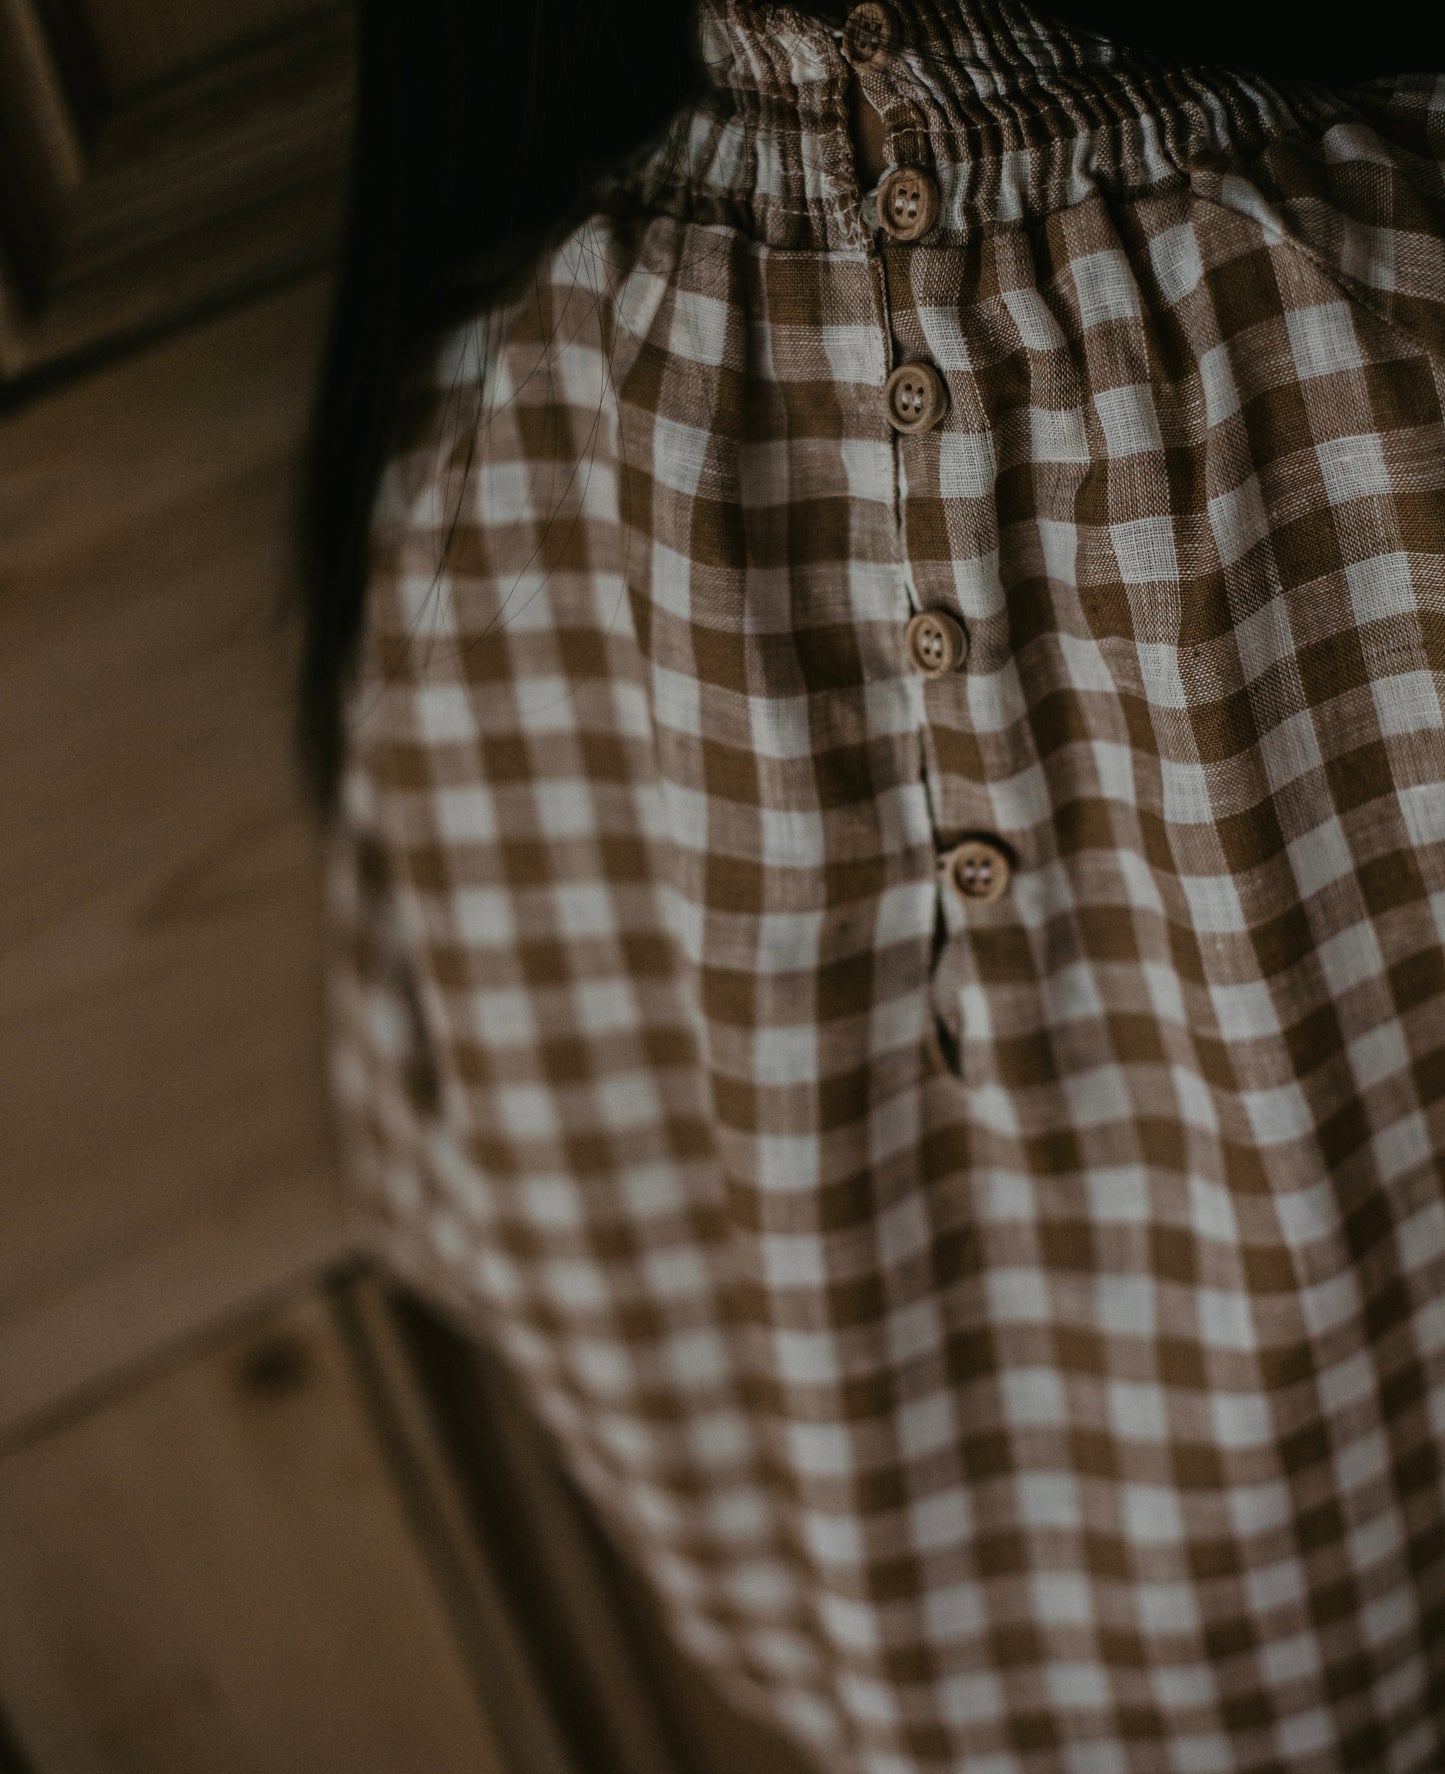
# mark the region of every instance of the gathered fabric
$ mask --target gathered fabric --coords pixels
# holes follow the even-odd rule
[[[502,1354],[683,1647],[835,1774],[1427,1774],[1445,1760],[1445,82],[1421,73],[1333,92],[1222,69],[1170,70],[1004,0],[892,0],[883,54],[789,6],[703,0],[703,88],[504,306],[440,341],[423,406],[383,485],[343,800],[328,851],[332,1073],[356,1223],[384,1261]],[[851,72],[882,119],[888,177],[862,189],[847,121]]]

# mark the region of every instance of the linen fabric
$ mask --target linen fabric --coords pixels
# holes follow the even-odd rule
[[[1445,84],[1414,74],[1337,93],[1216,69],[1179,73],[993,0],[899,0],[900,47],[860,79],[884,121],[886,158],[937,180],[938,224],[908,245],[884,234],[853,162],[838,31],[789,7],[706,0],[699,19],[707,85],[503,308],[441,342],[424,404],[383,488],[344,803],[329,845],[333,1077],[357,1222],[385,1261],[503,1353],[686,1648],[836,1774],[1412,1774],[1445,1766],[1445,440]],[[917,359],[942,375],[949,407],[932,431],[895,433],[882,394],[892,369]],[[983,835],[1011,860],[1009,890],[989,904],[960,897],[944,865],[959,841]],[[928,608],[954,616],[969,643],[959,670],[927,677],[908,661],[907,621]]]

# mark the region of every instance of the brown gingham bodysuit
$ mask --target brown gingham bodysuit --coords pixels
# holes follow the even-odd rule
[[[1419,74],[1336,92],[1211,69],[1172,73],[996,0],[869,0],[842,35],[788,7],[704,0],[705,91],[501,310],[441,343],[429,409],[392,465],[376,517],[374,577],[331,872],[334,1077],[358,1221],[386,1260],[503,1354],[685,1646],[836,1774],[1422,1774],[1445,1767],[1445,89]],[[885,124],[885,181],[860,191],[847,127],[850,63]]]

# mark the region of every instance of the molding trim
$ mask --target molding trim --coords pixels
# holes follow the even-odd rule
[[[115,103],[104,98],[96,51],[75,0],[0,0],[0,385],[172,324],[327,262],[336,238],[344,176],[352,45],[350,9],[334,0]]]

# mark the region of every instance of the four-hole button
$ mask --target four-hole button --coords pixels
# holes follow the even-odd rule
[[[963,663],[967,650],[967,634],[962,624],[947,611],[930,610],[916,613],[909,622],[906,632],[906,645],[910,662],[920,672],[929,677],[943,676],[955,670]]]
[[[971,901],[988,902],[999,900],[1008,889],[1012,868],[1008,853],[998,841],[986,836],[974,836],[958,844],[948,856],[946,866],[949,881],[959,896]]]
[[[902,241],[915,240],[930,230],[937,220],[939,209],[938,187],[929,173],[917,167],[906,166],[895,168],[885,176],[877,191],[877,210],[879,226],[892,238]]]
[[[887,61],[899,44],[901,33],[898,17],[894,10],[882,0],[863,0],[847,14],[842,33],[842,52],[850,64],[858,69],[879,67]]]
[[[946,386],[937,370],[927,363],[908,363],[900,366],[890,375],[884,389],[886,409],[889,422],[900,433],[913,433],[928,430],[939,423],[946,412],[948,401]]]

